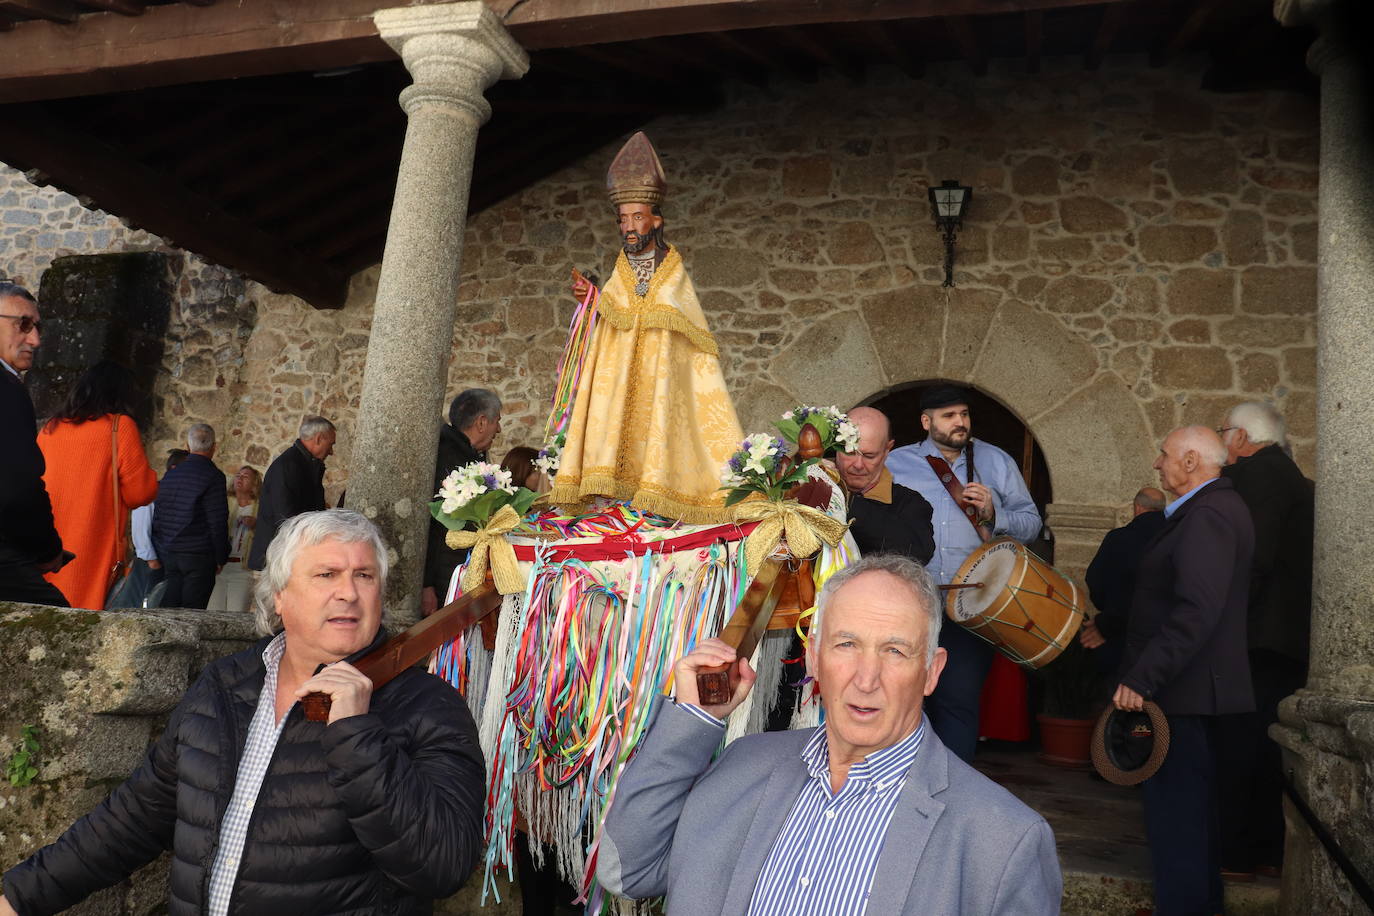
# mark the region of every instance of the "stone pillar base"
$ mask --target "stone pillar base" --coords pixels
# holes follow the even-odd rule
[[[1292,775],[1298,792],[1364,876],[1374,876],[1374,729],[1374,702],[1327,694],[1305,688],[1283,701],[1279,708],[1279,723],[1270,727],[1270,735],[1282,748],[1284,772]],[[1286,833],[1281,912],[1293,916],[1321,913],[1357,914],[1370,912],[1296,808],[1285,798]]]

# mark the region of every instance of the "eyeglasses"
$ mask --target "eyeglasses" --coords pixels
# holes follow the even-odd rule
[[[21,335],[26,335],[34,331],[39,331],[41,335],[42,322],[37,318],[31,315],[6,315],[0,314],[0,318],[5,318],[17,321],[19,331]]]
[[[1237,427],[1224,426],[1215,428],[1215,432],[1220,436],[1224,436],[1226,432],[1228,432],[1239,428]]]

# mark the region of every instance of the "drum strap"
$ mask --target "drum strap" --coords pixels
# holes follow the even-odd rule
[[[947,462],[939,456],[927,455],[926,459],[936,476],[954,501],[956,507],[960,508],[966,518],[976,531],[981,541],[986,542],[991,539],[991,533],[984,525],[980,524],[976,516],[976,509],[962,501],[964,486],[959,480]]]

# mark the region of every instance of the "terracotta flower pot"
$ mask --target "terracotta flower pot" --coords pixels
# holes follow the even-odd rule
[[[1062,719],[1039,714],[1035,717],[1039,723],[1042,748],[1038,759],[1051,765],[1074,768],[1085,768],[1091,766],[1091,742],[1095,721],[1091,719]]]

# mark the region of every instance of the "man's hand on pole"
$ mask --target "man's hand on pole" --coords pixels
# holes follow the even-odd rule
[[[691,704],[720,719],[724,719],[742,703],[752,688],[757,676],[747,659],[737,658],[736,650],[719,639],[712,638],[701,641],[692,652],[677,661],[674,668],[675,695],[679,702]],[[717,666],[732,663],[731,681],[737,681],[733,695],[728,703],[718,706],[705,706],[700,703],[697,685],[697,675],[700,668]]]

